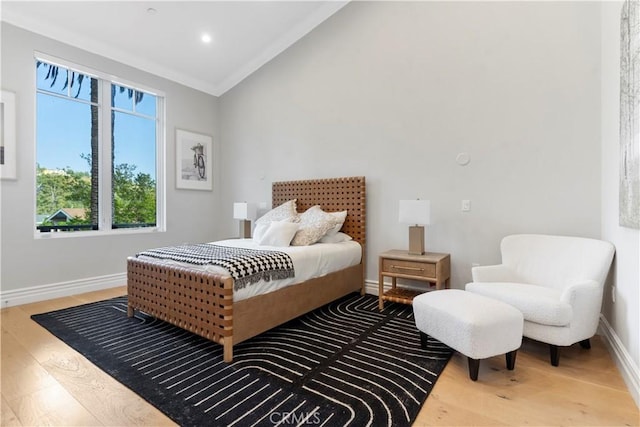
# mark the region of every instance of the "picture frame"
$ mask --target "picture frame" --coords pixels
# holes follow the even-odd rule
[[[620,160],[619,185],[619,226],[640,229],[640,86],[640,43],[638,39],[640,35],[640,6],[637,1],[626,0],[622,7],[620,27],[621,28],[620,77]]]
[[[15,93],[2,90],[0,100],[0,179],[13,180],[17,179],[16,168],[16,136],[15,132],[16,126],[15,103]]]
[[[211,136],[188,131],[176,128],[176,188],[182,189],[213,191],[213,140]]]

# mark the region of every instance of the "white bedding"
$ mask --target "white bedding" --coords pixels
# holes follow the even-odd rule
[[[234,292],[234,301],[238,301],[258,295],[275,291],[279,289],[349,267],[361,263],[361,245],[353,240],[339,243],[320,243],[307,246],[291,246],[285,247],[259,246],[250,239],[230,239],[210,243],[223,246],[265,250],[273,250],[287,253],[291,257],[295,271],[295,278],[266,281],[262,280]],[[155,262],[166,264],[181,265],[193,269],[197,269],[220,274],[229,275],[227,270],[219,266],[207,265],[202,266],[178,262],[171,260],[162,260],[141,256],[141,259],[149,259]]]

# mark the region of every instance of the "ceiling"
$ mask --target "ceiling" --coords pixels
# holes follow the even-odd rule
[[[345,5],[349,0],[341,1],[12,1],[2,0],[0,14],[3,21],[177,82],[216,96],[221,95],[287,48]],[[207,44],[200,39],[205,32],[213,39]]]

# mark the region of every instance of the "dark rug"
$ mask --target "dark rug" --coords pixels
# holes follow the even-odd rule
[[[411,306],[387,303],[383,312],[379,312],[377,296],[353,294],[235,346],[233,363],[227,364],[222,361],[222,347],[198,336],[138,312],[134,318],[126,318],[127,298],[122,297],[32,316],[34,320],[182,426],[326,425],[379,426],[410,426],[452,354],[449,348],[435,341],[427,350],[422,349]]]

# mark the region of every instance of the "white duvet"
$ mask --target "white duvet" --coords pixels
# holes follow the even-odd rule
[[[291,285],[303,282],[309,279],[318,277],[361,263],[361,245],[353,240],[339,243],[319,243],[307,246],[292,246],[284,247],[260,246],[254,243],[252,239],[230,239],[210,243],[223,246],[265,250],[273,250],[287,253],[291,257],[295,271],[295,277],[286,279],[266,281],[261,280],[234,292],[234,301],[238,301],[262,294],[266,294]],[[220,274],[229,275],[227,270],[219,266],[207,265],[201,266],[169,260],[162,260],[141,256],[141,259],[149,259],[159,263],[179,265],[192,269],[201,270]]]

